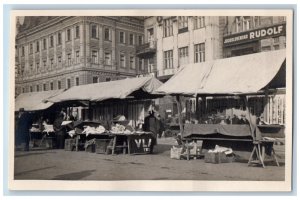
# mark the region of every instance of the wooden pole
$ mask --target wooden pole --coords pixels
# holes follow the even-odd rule
[[[197,93],[196,98],[196,110],[195,108],[196,114],[196,120],[200,121],[199,120],[199,116],[200,118],[199,111],[199,96]]]
[[[178,95],[176,95],[176,101],[178,113],[179,124],[180,128],[180,135],[182,139],[183,134],[183,130],[182,115],[181,116],[182,109],[180,100],[180,96]]]
[[[246,112],[247,112],[249,118],[249,122],[251,134],[254,139],[255,134],[254,136],[254,132],[256,125],[255,126],[252,122],[252,120],[250,112],[248,100],[246,96],[247,95],[241,97],[244,99],[244,100],[246,108]]]

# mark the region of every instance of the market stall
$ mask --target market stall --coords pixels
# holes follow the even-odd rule
[[[176,96],[178,110],[182,111],[182,103],[179,96],[187,96],[194,97],[196,102],[196,109],[195,120],[183,124],[182,119],[181,112],[179,112],[179,119],[182,138],[187,141],[191,139],[195,140],[212,141],[219,144],[222,141],[231,141],[230,148],[235,146],[242,147],[249,146],[254,153],[250,155],[249,164],[254,156],[258,157],[260,162],[264,167],[264,162],[262,158],[261,145],[265,139],[264,137],[257,137],[256,133],[259,128],[256,123],[259,116],[255,115],[252,111],[253,110],[249,105],[249,97],[255,95],[263,95],[265,100],[277,89],[275,88],[285,87],[285,50],[279,50],[275,51],[265,52],[242,56],[192,64],[182,67],[172,78],[159,88],[156,92],[164,94],[168,94]],[[233,97],[243,104],[244,110],[243,110],[247,123],[241,124],[242,123],[234,124],[233,121],[234,116],[223,116],[215,117],[214,115],[219,113],[208,113],[208,99],[221,98]],[[268,104],[264,100],[262,116],[266,116],[265,109]],[[225,122],[227,118],[230,118],[229,122]],[[234,145],[239,143],[241,145]],[[256,151],[255,146],[258,148]]]
[[[125,153],[150,153],[153,146],[154,134],[142,130],[142,125],[147,112],[152,105],[152,99],[162,96],[153,92],[163,83],[152,77],[141,77],[137,78],[129,78],[121,80],[84,85],[72,87],[61,94],[47,100],[57,104],[68,103],[72,105],[76,102],[88,102],[88,107],[82,113],[82,123],[76,126],[72,132],[77,139],[70,142],[78,151],[80,143],[85,143],[85,149],[88,151],[96,151],[102,148],[101,153],[107,153],[109,150],[113,154],[120,149]],[[114,119],[121,115],[123,119],[116,120]],[[90,124],[91,121],[96,123]]]
[[[46,102],[45,99],[50,98],[62,93],[65,90],[53,90],[49,91],[35,92],[27,93],[23,93],[16,97],[15,102],[15,110],[16,114],[20,110],[24,111],[30,115],[30,121],[31,125],[29,130],[30,138],[30,148],[37,147],[41,147],[52,148],[54,145],[54,140],[55,136],[52,123],[53,123],[53,119],[49,119],[52,114],[53,110],[50,110],[54,103],[50,102]],[[18,119],[16,119],[16,123],[18,123]],[[47,112],[48,114],[50,116],[47,116]]]

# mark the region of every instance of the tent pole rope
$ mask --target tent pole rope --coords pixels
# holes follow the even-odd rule
[[[178,95],[176,95],[176,101],[178,113],[179,124],[180,128],[180,135],[182,138],[183,134],[183,129],[182,118],[182,114],[181,116],[182,109],[180,101],[180,96]]]

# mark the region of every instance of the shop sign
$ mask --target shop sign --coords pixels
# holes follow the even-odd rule
[[[223,38],[223,45],[226,46],[234,45],[242,43],[245,43],[253,41],[260,40],[265,38],[278,36],[282,35],[286,35],[286,26],[285,24],[281,24],[279,25],[275,25],[268,27],[266,27],[249,31],[235,34],[230,35]]]

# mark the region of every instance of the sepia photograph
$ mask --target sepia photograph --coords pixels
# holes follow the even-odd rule
[[[11,15],[12,36],[10,72],[11,76],[10,91],[10,154],[10,189],[59,190],[80,190],[207,191],[290,191],[292,175],[292,121],[293,19],[291,10],[225,10],[164,10],[81,11],[14,11]]]

